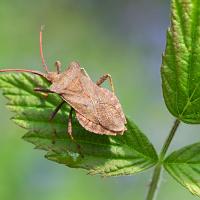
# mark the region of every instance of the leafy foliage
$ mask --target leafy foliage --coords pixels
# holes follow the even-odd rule
[[[59,95],[51,94],[45,97],[41,94],[34,92],[34,88],[40,86],[48,89],[49,83],[43,79],[37,76],[28,75],[24,73],[25,74],[1,74],[0,79],[0,87],[3,91],[4,96],[9,100],[7,105],[10,110],[17,114],[12,118],[16,124],[28,130],[28,131],[23,138],[27,141],[35,144],[36,148],[45,150],[47,153],[45,157],[50,160],[75,168],[83,168],[88,170],[90,174],[100,174],[104,176],[111,176],[131,174],[142,171],[156,164],[157,162],[157,155],[153,147],[148,140],[136,126],[132,121],[128,120],[127,130],[123,136],[112,136],[98,135],[90,133],[80,126],[73,116],[73,135],[76,142],[72,141],[66,134],[67,126],[67,118],[69,111],[67,104],[62,107],[53,122],[49,122],[49,116],[55,108],[61,101]]]
[[[66,165],[73,168],[82,168],[88,170],[89,174],[99,174],[103,176],[113,176],[133,174],[147,169],[157,164],[148,195],[150,200],[154,197],[160,175],[162,164],[168,173],[192,193],[200,197],[200,143],[198,143],[184,147],[179,150],[174,152],[164,159],[169,146],[172,140],[178,125],[173,127],[164,145],[159,158],[153,146],[144,135],[130,119],[128,119],[127,130],[123,136],[109,136],[93,134],[87,131],[79,125],[75,117],[75,112],[73,115],[73,134],[75,141],[71,140],[66,134],[67,126],[67,117],[69,113],[69,108],[66,103],[57,115],[53,122],[49,122],[49,116],[55,108],[61,101],[58,95],[52,94],[46,97],[42,94],[34,92],[34,88],[40,86],[45,88],[49,88],[49,83],[40,77],[24,74],[17,74],[2,74],[0,77],[0,87],[3,91],[4,96],[8,99],[8,108],[17,114],[12,118],[14,122],[29,131],[22,137],[27,141],[34,144],[38,148],[46,151],[46,158],[55,162]],[[167,42],[161,69],[162,84],[164,99],[169,111],[176,117],[178,122],[182,121],[186,123],[195,124],[200,124],[200,8],[198,0],[172,0],[172,11],[171,26],[167,33]]]
[[[163,91],[165,102],[169,110],[174,116],[187,123],[200,123],[200,8],[198,0],[172,0],[172,13],[171,26],[167,33],[167,44],[165,53],[163,57],[163,61],[161,70],[162,78],[162,83]]]
[[[167,42],[162,64],[161,70],[163,94],[164,96],[165,102],[170,112],[177,118],[185,123],[198,124],[200,123],[200,8],[198,0],[171,0],[171,7],[172,12],[171,17],[171,26],[167,33]],[[200,142],[186,147],[185,147],[173,153],[165,159],[164,164],[165,169],[181,184],[194,194],[200,196]]]
[[[165,159],[164,164],[165,169],[180,183],[185,187],[191,192],[196,195],[200,197],[200,143],[195,143],[197,144],[190,145],[183,148],[179,150],[174,152]]]

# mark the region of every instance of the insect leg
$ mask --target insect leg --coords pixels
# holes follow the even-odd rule
[[[74,141],[77,147],[77,150],[79,154],[80,154],[83,159],[84,157],[84,156],[81,150],[81,148],[80,144],[78,144],[75,140],[72,135],[72,113],[74,109],[71,107],[71,108],[68,119],[68,125],[67,132],[70,137],[72,140],[73,141]]]
[[[82,74],[88,77],[89,77],[89,76],[84,68],[81,68],[81,70]]]
[[[62,101],[56,108],[52,113],[50,116],[49,121],[52,121],[55,117],[58,112],[61,108],[62,106],[65,102],[66,101]]]
[[[100,78],[100,79],[95,83],[99,86],[105,81],[108,79],[112,89],[113,94],[114,92],[114,87],[111,75],[110,74],[106,74],[101,77]]]
[[[71,139],[74,140],[74,139],[72,135],[72,115],[73,109],[71,106],[71,108],[68,119],[68,125],[67,132]]]
[[[58,75],[59,74],[61,73],[61,62],[60,61],[56,61],[55,64]]]
[[[51,91],[51,90],[43,88],[37,87],[39,88],[34,88],[34,91],[38,92],[49,93],[55,93]]]

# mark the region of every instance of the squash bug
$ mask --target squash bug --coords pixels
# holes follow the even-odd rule
[[[68,125],[67,132],[73,140],[72,131],[72,113],[74,109],[76,117],[82,127],[89,131],[93,133],[99,134],[112,135],[122,135],[126,129],[125,125],[126,123],[126,119],[118,99],[114,93],[114,89],[112,79],[110,75],[108,74],[103,75],[96,83],[92,81],[84,69],[85,68],[81,68],[78,62],[71,62],[68,67],[64,72],[61,72],[61,63],[57,60],[55,64],[56,68],[56,72],[49,72],[49,69],[45,62],[43,54],[42,41],[42,28],[40,34],[40,54],[42,61],[43,67],[46,73],[38,72],[40,71],[21,69],[8,69],[0,70],[0,72],[26,72],[38,75],[48,80],[51,84],[50,89],[42,88],[37,88],[33,89],[37,92],[47,93],[54,93],[58,94],[62,98],[62,102],[56,107],[50,118],[52,121],[64,103],[67,103],[71,108],[68,119]],[[100,87],[101,84],[108,79],[110,84],[112,88],[112,92],[107,89]]]

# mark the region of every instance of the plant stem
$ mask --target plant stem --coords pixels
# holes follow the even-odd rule
[[[159,160],[162,162],[166,154],[168,149],[175,134],[177,129],[178,128],[180,124],[180,120],[176,119],[172,128],[164,144],[159,157]]]
[[[172,128],[161,150],[160,156],[159,157],[159,161],[157,165],[154,170],[151,183],[150,186],[146,199],[147,200],[153,200],[155,197],[158,185],[160,178],[162,167],[162,163],[164,159],[168,149],[175,134],[178,127],[179,127],[180,121],[181,120],[176,119]]]
[[[160,163],[155,167],[153,174],[149,190],[147,195],[146,200],[153,200],[156,194],[157,189],[160,177],[162,167]]]

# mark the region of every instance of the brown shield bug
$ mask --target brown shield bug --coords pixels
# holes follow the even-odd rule
[[[38,75],[48,80],[51,84],[50,89],[40,88],[35,88],[35,91],[40,92],[47,93],[54,93],[58,94],[62,98],[62,102],[56,107],[55,111],[51,114],[50,121],[54,118],[56,114],[64,103],[68,103],[71,107],[68,119],[68,127],[67,132],[73,140],[72,133],[72,113],[74,109],[76,117],[79,122],[85,129],[89,131],[97,134],[114,135],[123,134],[126,129],[125,125],[126,123],[126,119],[118,99],[114,93],[114,89],[111,77],[108,73],[103,76],[95,83],[92,81],[83,68],[76,62],[71,62],[68,67],[65,71],[61,73],[61,65],[58,60],[55,64],[57,69],[56,72],[49,72],[48,67],[45,63],[42,47],[42,29],[40,32],[40,53],[42,60],[43,67],[46,72],[47,73],[43,73],[38,71],[22,69],[8,69],[0,70],[0,72],[26,72]],[[108,79],[112,88],[112,92],[104,88],[100,87],[101,84]]]

